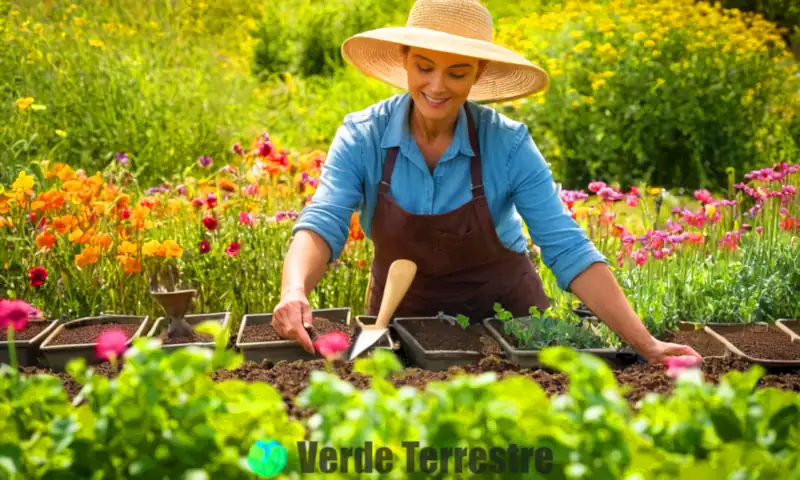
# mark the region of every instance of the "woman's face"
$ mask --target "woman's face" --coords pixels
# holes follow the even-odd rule
[[[406,54],[405,64],[408,78],[408,88],[416,108],[425,118],[434,119],[443,119],[455,117],[458,111],[466,101],[472,87],[484,69],[485,65],[477,59],[469,57],[412,47]]]

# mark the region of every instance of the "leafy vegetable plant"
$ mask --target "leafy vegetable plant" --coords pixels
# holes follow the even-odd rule
[[[580,349],[599,348],[607,346],[603,339],[595,335],[580,322],[573,323],[565,319],[558,319],[552,318],[550,309],[540,313],[534,306],[529,309],[530,316],[517,318],[503,308],[499,303],[494,304],[495,318],[502,321],[505,335],[511,335],[517,339],[517,347],[524,349],[538,350],[548,346],[564,345]]]

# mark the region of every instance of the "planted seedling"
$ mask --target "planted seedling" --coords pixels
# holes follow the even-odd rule
[[[447,321],[450,325],[455,326],[456,324],[462,327],[462,329],[467,329],[470,325],[470,319],[465,315],[459,314],[455,317],[448,315],[441,311],[436,316],[437,319]]]
[[[157,300],[164,310],[168,320],[167,336],[171,340],[182,337],[194,338],[195,333],[191,325],[186,321],[185,316],[189,309],[196,290],[192,289],[187,289],[178,283],[179,274],[175,265],[171,264],[163,268],[161,268],[151,275],[151,295]]]
[[[596,336],[581,324],[555,319],[550,316],[552,310],[548,309],[542,312],[535,307],[529,308],[530,316],[517,318],[497,304],[495,304],[495,318],[503,323],[504,333],[517,339],[518,347],[523,349],[538,350],[548,346],[564,345],[579,349],[600,348],[605,346],[603,340]]]

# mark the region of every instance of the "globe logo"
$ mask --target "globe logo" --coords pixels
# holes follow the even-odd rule
[[[247,463],[252,472],[261,477],[268,478],[272,477],[280,473],[285,467],[287,463],[287,451],[281,444],[274,440],[259,440],[253,444],[248,452]]]

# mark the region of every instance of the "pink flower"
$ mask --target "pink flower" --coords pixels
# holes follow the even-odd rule
[[[239,214],[239,218],[240,224],[247,225],[253,225],[254,223],[253,216],[246,212],[240,212]]]
[[[695,199],[696,199],[704,204],[711,204],[713,201],[713,197],[708,190],[702,189],[703,190],[698,190],[694,192]]]
[[[759,232],[759,234],[763,232],[763,227],[761,226],[757,226],[755,229],[758,234]]]
[[[634,260],[636,264],[640,266],[646,264],[648,257],[648,252],[644,249],[640,249],[633,252],[631,256]]]
[[[343,352],[347,350],[350,344],[348,336],[342,332],[333,332],[322,336],[315,341],[313,346],[320,354],[328,360],[339,357]]]
[[[617,191],[610,187],[602,187],[597,193],[603,200],[608,201],[616,201],[620,200],[624,198],[623,194]]]
[[[214,194],[210,193],[208,193],[205,201],[206,205],[209,209],[213,209],[215,205],[216,206],[217,202],[217,198]]]
[[[232,152],[240,155],[244,153],[244,151],[240,144],[237,143],[232,146]]]
[[[560,197],[563,203],[567,204],[567,206],[571,208],[577,201],[584,200],[588,198],[588,194],[582,191],[570,190],[562,190],[560,193]]]
[[[626,204],[631,207],[635,207],[638,205],[639,201],[639,197],[634,195],[626,195]]]
[[[686,370],[697,367],[702,362],[694,356],[678,356],[676,357],[670,357],[663,361],[667,368],[667,375],[671,377],[676,377]]]
[[[683,229],[683,227],[680,223],[676,222],[671,219],[668,219],[665,226],[668,232],[675,234],[680,233],[681,233]]]
[[[589,183],[588,188],[591,192],[596,193],[600,192],[599,191],[607,186],[604,182],[600,181],[594,181]]]
[[[96,344],[96,353],[99,358],[106,360],[110,360],[112,357],[117,358],[123,354],[127,347],[127,342],[128,340],[124,331],[118,328],[111,328],[103,331],[103,332],[99,337]]]
[[[245,187],[243,191],[245,195],[250,196],[257,196],[259,192],[259,189],[258,185],[254,184],[250,184]]]
[[[27,325],[29,320],[33,318],[41,318],[42,312],[22,300],[12,300],[0,299],[0,328],[6,329],[11,326],[17,331],[23,330]]]
[[[229,244],[225,251],[226,254],[231,257],[234,257],[238,255],[240,249],[240,245],[239,243],[234,241]]]

